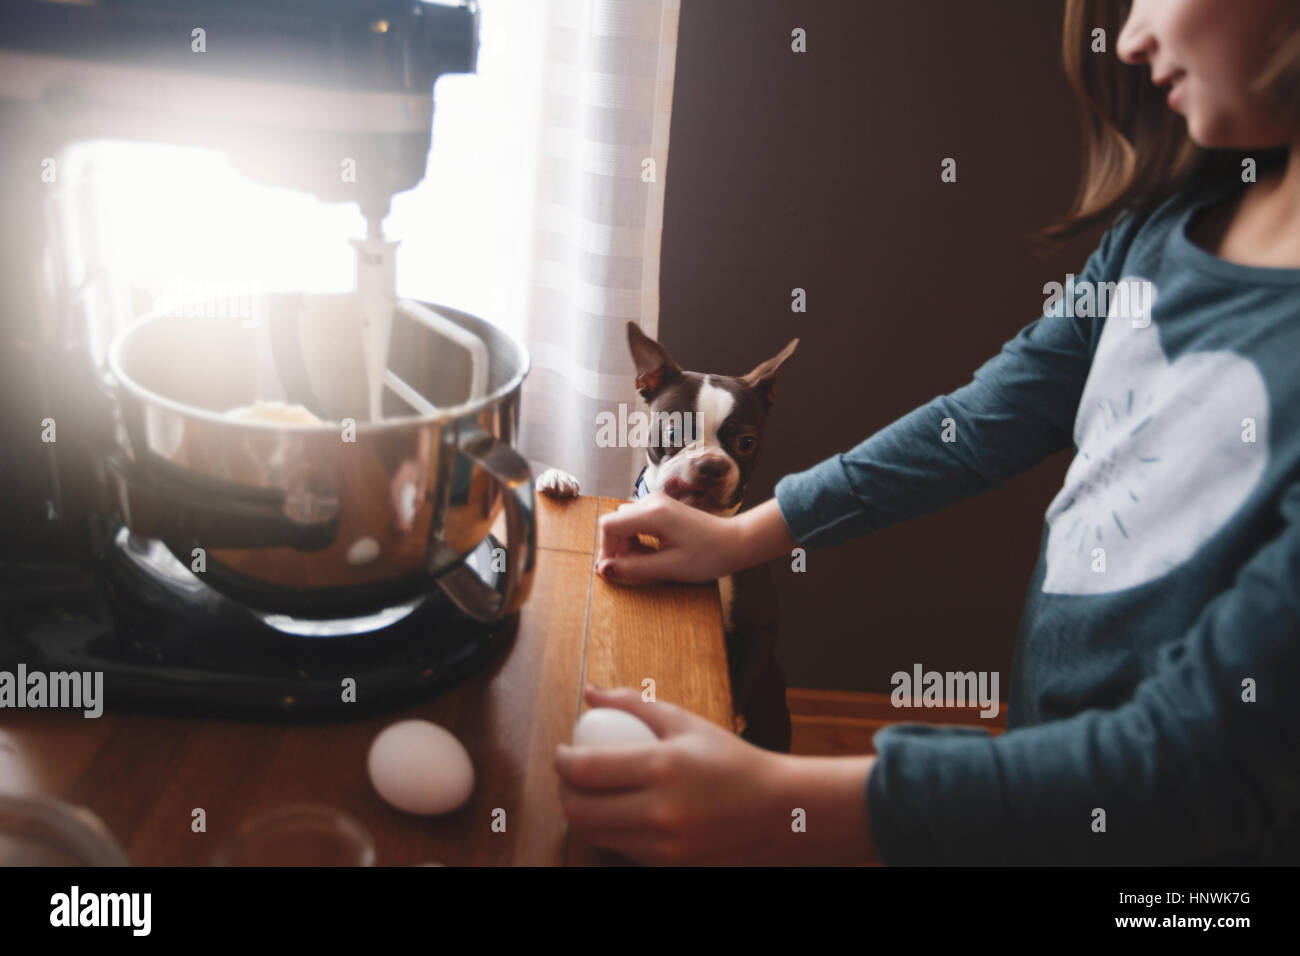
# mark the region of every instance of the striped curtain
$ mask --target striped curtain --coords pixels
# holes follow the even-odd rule
[[[555,466],[578,477],[584,493],[628,498],[644,457],[644,449],[597,446],[598,421],[602,412],[618,415],[642,409],[626,341],[625,322],[635,320],[652,337],[658,329],[660,243],[680,0],[548,0],[537,109],[535,187],[532,204],[522,332],[534,364],[523,393],[520,449],[536,470]]]

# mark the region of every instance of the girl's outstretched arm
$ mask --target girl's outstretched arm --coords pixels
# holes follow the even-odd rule
[[[1106,316],[1079,316],[1062,307],[1060,315],[1046,314],[1026,327],[995,356],[976,371],[970,383],[907,414],[847,452],[835,455],[804,472],[786,476],[775,486],[776,497],[789,530],[801,545],[831,545],[931,512],[996,486],[1070,445],[1079,403]],[[1129,243],[1141,224],[1141,217],[1129,217],[1109,230],[1073,285],[1075,289],[1115,288]]]

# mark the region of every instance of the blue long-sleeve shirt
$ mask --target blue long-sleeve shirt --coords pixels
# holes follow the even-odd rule
[[[1238,187],[1182,193],[1148,214],[1121,216],[1071,285],[961,388],[925,404],[852,449],[778,482],[775,495],[792,536],[809,547],[830,545],[939,508],[999,484],[1061,448],[1076,448],[1063,488],[1048,507],[1040,557],[1030,588],[1015,656],[1006,733],[901,724],[876,734],[877,761],[865,787],[874,838],[887,864],[1132,864],[1300,862],[1300,373],[1300,270],[1247,267],[1217,258],[1189,240],[1186,227],[1196,212]]]

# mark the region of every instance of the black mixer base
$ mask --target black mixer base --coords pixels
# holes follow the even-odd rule
[[[0,566],[0,670],[12,671],[21,662],[28,672],[103,672],[103,703],[106,710],[252,719],[345,719],[413,704],[456,685],[483,667],[514,639],[518,616],[491,627],[469,618],[438,589],[406,604],[366,618],[337,621],[283,619],[250,610],[189,577],[152,575],[112,545],[91,565]],[[488,538],[468,560],[486,576],[495,539]]]

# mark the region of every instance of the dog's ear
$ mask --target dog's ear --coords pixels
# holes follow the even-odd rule
[[[627,326],[629,349],[637,371],[636,388],[648,402],[666,385],[682,374],[679,366],[661,344],[644,333],[636,322],[628,321]]]
[[[779,369],[794,352],[799,341],[796,337],[790,341],[778,354],[763,362],[740,379],[747,386],[757,392],[766,407],[770,408],[774,399],[775,386]]]

